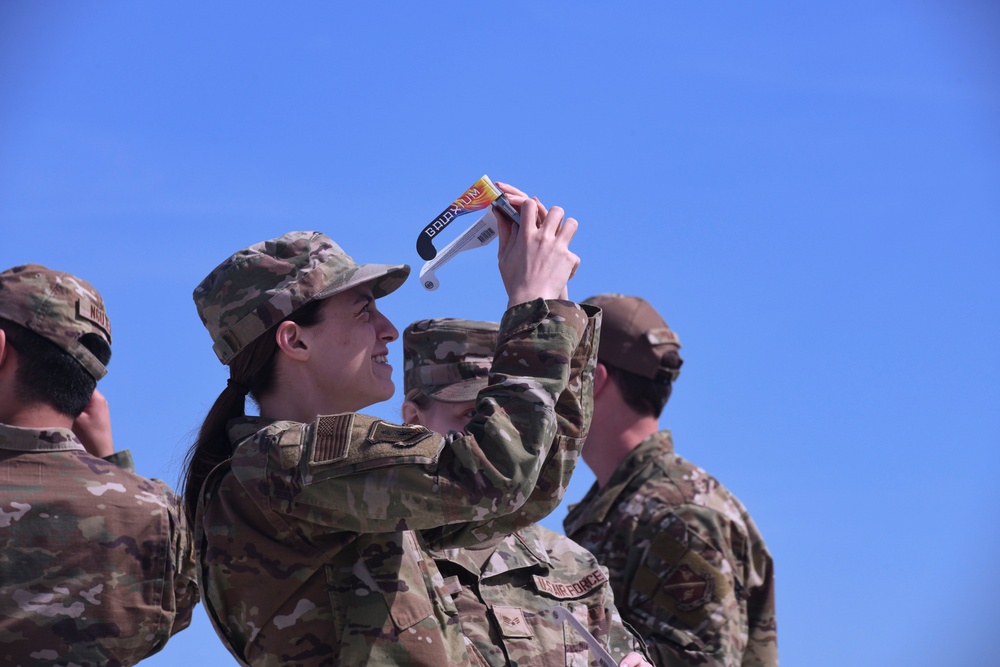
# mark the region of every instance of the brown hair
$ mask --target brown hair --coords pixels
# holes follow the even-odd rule
[[[668,375],[661,375],[653,380],[602,362],[607,370],[609,378],[613,379],[627,405],[641,414],[659,418],[672,393],[672,381]],[[671,349],[662,355],[659,367],[678,372],[683,362],[677,350]]]
[[[19,399],[27,402],[44,404],[62,414],[76,419],[88,405],[98,380],[72,355],[48,339],[15,322],[0,317],[0,328],[6,333],[7,343],[18,352],[18,365],[14,379]],[[111,349],[106,340],[93,332],[80,336],[80,343],[91,352],[102,365],[107,365],[111,356]]]
[[[277,324],[248,344],[229,361],[230,377],[226,387],[219,395],[202,424],[198,437],[186,454],[183,467],[182,494],[185,510],[189,520],[193,525],[198,502],[204,482],[214,468],[231,458],[232,448],[227,431],[227,424],[234,419],[245,416],[245,402],[247,394],[256,402],[273,388],[275,381],[275,361],[278,348],[275,336]],[[320,300],[314,300],[304,305],[282,321],[291,321],[305,327],[312,326],[320,322]]]

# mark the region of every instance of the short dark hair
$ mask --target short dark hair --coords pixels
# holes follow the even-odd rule
[[[613,380],[621,393],[626,404],[644,416],[652,416],[659,418],[672,393],[672,380],[668,377],[659,377],[655,379],[650,379],[642,376],[602,362],[607,370],[609,378]],[[676,350],[671,349],[663,355],[660,363],[663,368],[679,371],[683,362]]]
[[[47,339],[12,321],[0,318],[0,328],[6,333],[7,341],[18,353],[18,366],[14,381],[20,400],[31,403],[42,403],[74,419],[81,414],[89,402],[96,387],[96,379],[71,355]],[[80,343],[94,354],[102,364],[107,365],[111,356],[111,347],[98,334],[89,333],[81,336]]]

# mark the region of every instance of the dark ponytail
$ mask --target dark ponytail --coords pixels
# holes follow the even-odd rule
[[[241,350],[229,363],[230,375],[227,385],[209,411],[202,425],[197,439],[189,449],[185,457],[182,484],[182,495],[186,514],[190,524],[194,525],[196,509],[204,481],[215,467],[232,457],[232,447],[226,430],[230,421],[245,416],[245,402],[247,394],[256,402],[273,389],[275,382],[275,361],[278,348],[275,336],[277,324]],[[306,304],[283,321],[292,321],[305,327],[315,325],[320,321],[319,306],[323,301],[314,300]]]

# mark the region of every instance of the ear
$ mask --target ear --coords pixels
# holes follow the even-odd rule
[[[595,399],[605,390],[610,380],[606,366],[603,363],[599,362],[595,366],[593,388],[593,395]]]
[[[0,374],[10,373],[9,377],[13,377],[12,373],[16,373],[18,355],[16,350],[8,343],[4,329],[0,329]]]
[[[409,400],[405,400],[402,405],[401,412],[403,423],[412,424],[422,423],[422,417],[421,412],[415,403]]]
[[[275,340],[280,351],[292,359],[302,361],[308,359],[309,355],[309,349],[303,337],[303,329],[297,323],[290,321],[284,321],[278,325],[275,335]]]
[[[0,366],[2,366],[9,356],[10,346],[6,342],[6,332],[2,329],[0,329]]]

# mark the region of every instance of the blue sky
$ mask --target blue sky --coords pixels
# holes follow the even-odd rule
[[[673,430],[679,452],[716,475],[747,504],[776,558],[780,654],[785,665],[987,664],[990,633],[1000,619],[1000,484],[1000,352],[1000,5],[987,1],[509,3],[8,2],[0,6],[0,266],[37,262],[85,277],[103,292],[114,328],[114,358],[101,388],[111,400],[117,446],[132,449],[140,473],[176,483],[182,454],[225,380],[189,295],[211,267],[239,248],[296,229],[322,229],[359,261],[422,264],[413,247],[419,230],[484,172],[563,207],[581,223],[573,248],[583,260],[570,296],[617,290],[647,297],[681,336],[685,366],[661,423]],[[431,294],[412,281],[380,304],[397,327],[432,315],[498,320],[505,302],[492,247],[464,254],[441,270],[442,288]],[[200,609],[193,624],[145,665],[225,665],[226,655]],[[566,500],[581,498],[594,478],[581,463]],[[400,396],[369,411],[398,419]],[[401,350],[397,342],[389,352],[401,385]],[[559,530],[565,507],[544,521]]]

